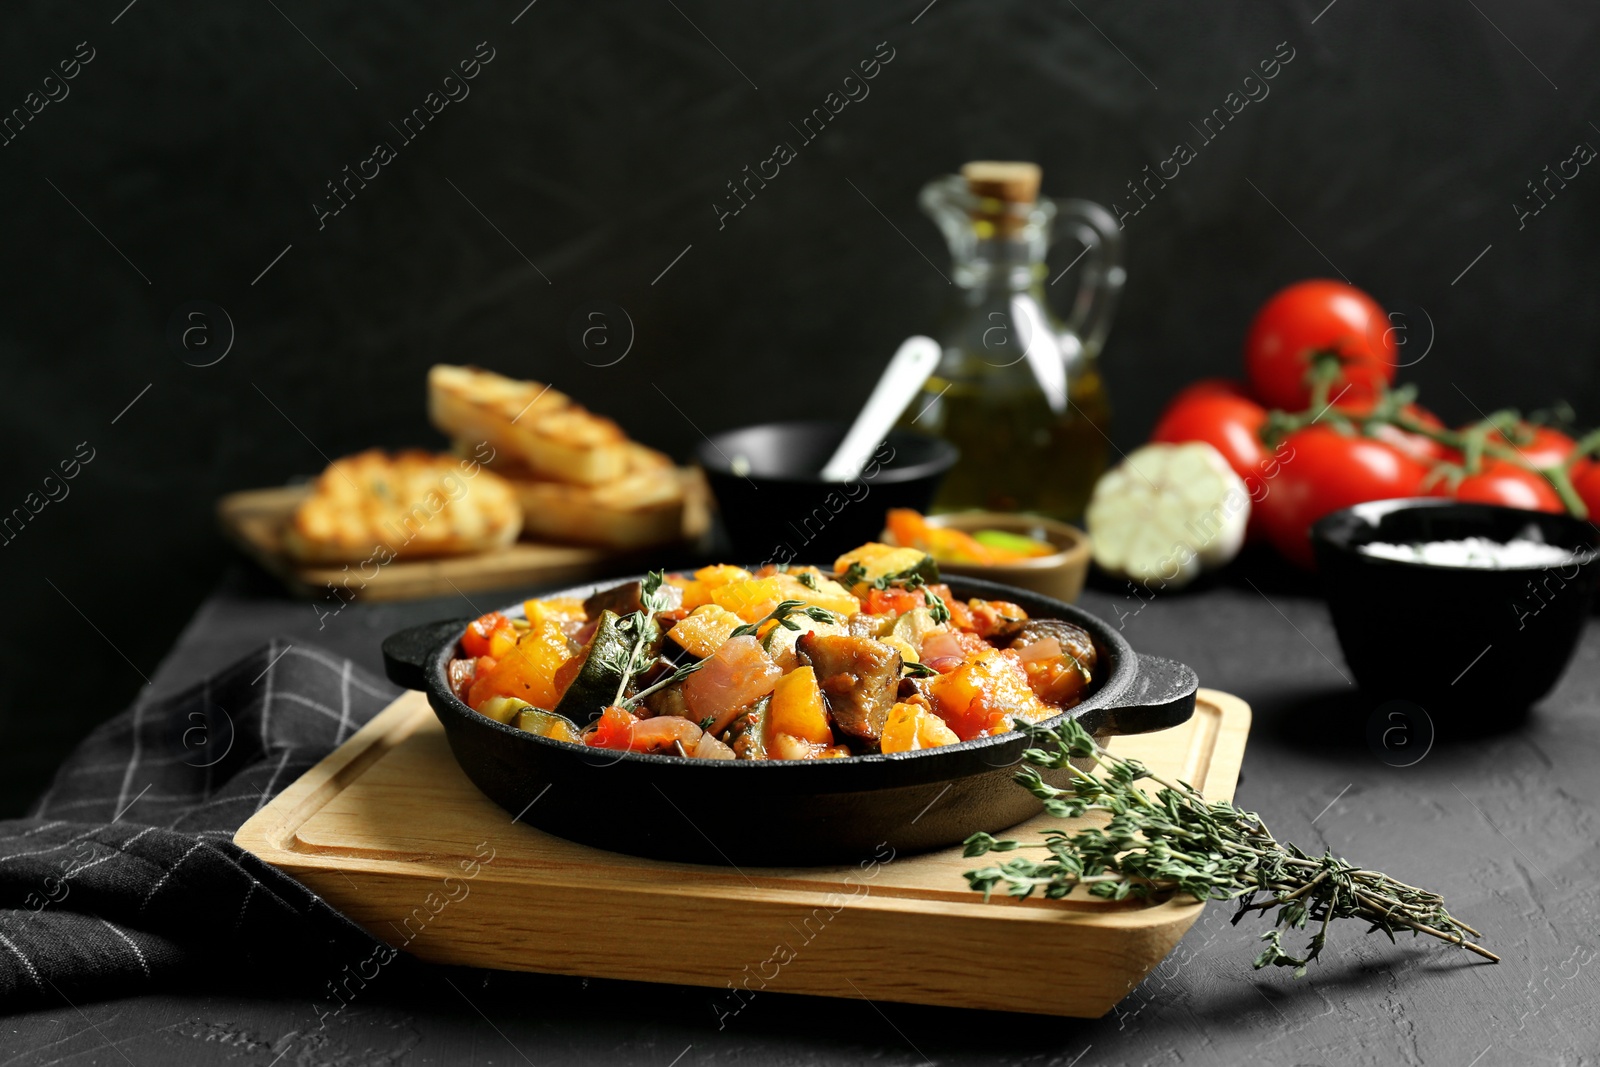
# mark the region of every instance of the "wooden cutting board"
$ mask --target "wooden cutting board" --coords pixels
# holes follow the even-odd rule
[[[705,986],[721,989],[719,1013],[734,1013],[757,990],[1088,1017],[1104,1015],[1171,951],[1202,911],[1191,899],[1115,904],[1077,896],[1063,901],[983,899],[967,889],[961,873],[987,861],[964,859],[959,848],[838,868],[726,868],[644,860],[572,843],[523,825],[476,790],[456,763],[423,694],[409,691],[243,825],[234,841],[303,882],[376,936],[429,962]],[[1212,799],[1232,799],[1252,715],[1245,701],[1202,688],[1192,720],[1168,731],[1113,740],[1112,751],[1142,760],[1157,773],[1190,781]],[[1010,835],[1066,822],[1045,816]]]
[[[371,601],[399,601],[518,586],[580,581],[622,572],[633,559],[659,566],[663,545],[637,553],[599,547],[522,541],[495,551],[451,558],[394,561],[367,574],[355,567],[297,563],[282,550],[282,534],[291,514],[310,489],[302,485],[236,492],[223,497],[217,507],[218,521],[229,540],[282,582],[293,595],[309,599],[327,598],[333,607],[337,598],[354,597]],[[685,539],[702,535],[709,522],[707,494],[699,490],[700,479],[689,479],[690,497],[685,510]]]

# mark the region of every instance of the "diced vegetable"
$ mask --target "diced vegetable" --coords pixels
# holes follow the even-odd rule
[[[779,680],[773,691],[768,713],[770,730],[779,733],[788,734],[814,744],[832,745],[833,735],[828,723],[827,713],[813,667],[806,666],[797,668]]]
[[[789,616],[789,621],[800,628],[796,630],[779,625],[770,628],[770,633],[762,637],[763,646],[776,664],[785,671],[792,671],[799,663],[795,649],[796,642],[807,633],[826,635],[838,634],[846,632],[844,625],[821,622],[799,612]]]
[[[515,697],[494,696],[485,699],[476,710],[490,719],[507,724],[513,724],[523,709],[533,710],[531,705],[526,701]]]
[[[521,709],[518,713],[515,722],[518,729],[556,740],[571,742],[581,741],[580,733],[575,724],[563,716],[545,710],[530,707]]]
[[[1017,559],[1035,558],[1054,554],[1057,550],[1054,546],[1046,542],[1008,531],[993,529],[981,529],[974,532],[972,536],[975,540],[993,553],[1012,556]],[[995,562],[1007,562],[1011,561],[1003,558]]]
[[[925,637],[934,632],[944,629],[943,625],[935,622],[930,611],[924,607],[919,607],[899,616],[889,634],[911,648],[914,654],[910,658],[920,660],[920,648]]]
[[[582,657],[581,667],[556,700],[551,701],[555,711],[579,722],[587,721],[597,711],[615,702],[623,670],[633,649],[634,639],[623,627],[621,618],[608,610],[601,613],[599,625],[590,641],[578,655]]]
[[[486,673],[480,669],[469,691],[468,704],[476,709],[487,699],[494,696],[515,696],[538,708],[555,706],[557,695],[554,680],[557,671],[570,657],[568,641],[559,626],[553,623],[546,623],[524,634]]]
[[[739,579],[713,588],[710,594],[712,602],[740,617],[743,622],[750,623],[756,622],[769,614],[776,605],[784,599],[783,588],[775,577]]]
[[[946,723],[925,706],[914,703],[896,703],[886,724],[881,742],[882,751],[888,753],[918,750],[957,743],[960,739]]]
[[[790,599],[821,608],[842,619],[854,614],[860,610],[859,600],[840,584],[830,578],[811,576],[809,584],[790,574],[774,575],[782,599]]]
[[[639,719],[625,709],[613,705],[605,708],[601,715],[582,735],[583,743],[589,746],[617,750],[626,750],[631,748],[633,729]]]
[[[703,568],[695,572],[694,580],[684,584],[683,607],[687,610],[692,611],[699,606],[712,602],[712,592],[716,589],[735,581],[747,580],[751,577],[750,573],[742,568],[725,564],[720,564]]]
[[[1022,626],[1029,619],[1026,611],[1016,604],[1003,601],[986,601],[974,598],[967,605],[971,615],[973,631],[983,638],[1008,640],[1021,630]]]
[[[703,732],[699,741],[689,755],[695,758],[706,759],[731,760],[736,758],[732,748],[718,739],[709,732]]]
[[[717,604],[707,603],[695,608],[688,617],[676,623],[666,635],[687,651],[700,658],[709,657],[731,637],[734,630],[744,623],[743,619]]]
[[[476,676],[476,660],[468,658],[450,660],[448,668],[448,679],[451,691],[457,698],[465,702],[469,694],[470,688]]]
[[[464,651],[473,657],[487,655],[499,659],[517,642],[516,630],[509,619],[498,613],[489,613],[476,619],[468,626],[461,643]]]
[[[753,636],[742,636],[730,639],[694,673],[683,682],[684,697],[694,722],[707,723],[706,728],[719,735],[727,728],[739,711],[770,693],[777,684],[782,673]]]
[[[835,573],[845,574],[853,564],[859,564],[864,571],[862,580],[869,584],[887,576],[914,571],[932,561],[925,551],[915,548],[893,546],[873,541],[839,557],[835,562]],[[929,581],[938,579],[936,566]]]
[[[1058,710],[1041,702],[1031,688],[1017,652],[996,650],[991,647],[949,673],[930,680],[929,692],[935,711],[962,740],[1009,730],[1014,717],[1036,722],[1053,714]]]
[[[562,625],[570,623],[581,623],[586,619],[583,601],[573,597],[558,597],[543,599],[529,599],[524,602],[524,611],[530,626],[536,627],[547,621],[552,621]]]
[[[899,615],[925,606],[927,602],[922,590],[908,590],[896,587],[885,589],[867,588],[862,603],[861,611],[870,615]]]
[[[856,636],[820,636],[808,633],[797,642],[796,649],[803,663],[813,666],[833,724],[840,732],[870,745],[875,745],[894,702],[900,681],[902,662],[898,652],[879,641]]]

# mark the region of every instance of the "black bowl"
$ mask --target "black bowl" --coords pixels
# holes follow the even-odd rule
[[[396,684],[425,691],[460,766],[478,788],[517,819],[562,837],[607,849],[655,858],[716,864],[797,865],[855,862],[887,845],[901,855],[951,845],[980,830],[999,832],[1041,811],[1040,802],[1010,779],[1029,744],[1024,734],[1008,733],[923,751],[816,761],[715,761],[595,749],[530,734],[482,716],[453,695],[445,673],[467,620],[461,618],[401,631],[383,642],[386,673]],[[1102,657],[1097,688],[1083,703],[1065,713],[1100,738],[1162,729],[1183,722],[1192,714],[1197,684],[1195,673],[1182,663],[1134,652],[1116,628],[1080,609],[1027,591],[975,579],[951,578],[948,584],[958,598],[1006,599],[1023,607],[1031,617],[1068,619],[1089,630]],[[611,582],[550,595],[585,596]],[[502,612],[520,616],[520,605]]]
[[[800,558],[829,560],[879,536],[887,508],[904,507],[926,512],[941,481],[959,455],[957,448],[942,439],[908,430],[894,429],[875,451],[860,478],[845,483],[824,481],[818,473],[843,439],[848,427],[837,422],[789,422],[762,424],[713,435],[696,448],[696,458],[704,468],[737,558],[784,564]]]
[[[1365,503],[1330,514],[1311,527],[1313,547],[1341,647],[1357,682],[1375,700],[1403,699],[1421,706],[1442,733],[1456,726],[1475,729],[1526,710],[1548,693],[1568,665],[1589,612],[1600,577],[1600,536],[1592,525],[1569,516],[1437,499],[1404,499]],[[1573,561],[1562,565],[1496,570],[1396,561],[1362,553],[1359,546],[1373,542],[1408,543],[1480,537],[1502,543],[1521,537],[1573,550]]]

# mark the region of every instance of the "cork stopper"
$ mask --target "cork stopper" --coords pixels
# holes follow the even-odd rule
[[[998,200],[1008,204],[1032,204],[1037,200],[1042,171],[1038,165],[1029,162],[973,161],[964,165],[960,171],[973,196]]]
[[[971,215],[981,237],[1014,237],[1023,230],[1037,200],[1042,171],[1037,164],[1025,162],[974,161],[964,165],[960,171],[975,202]]]

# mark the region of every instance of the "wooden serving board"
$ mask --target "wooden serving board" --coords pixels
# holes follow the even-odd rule
[[[602,547],[521,541],[501,550],[457,557],[417,560],[398,560],[375,569],[375,575],[358,574],[357,566],[297,563],[282,548],[282,535],[291,514],[310,489],[302,485],[234,492],[220,499],[216,512],[223,532],[233,543],[284,584],[293,595],[308,598],[333,598],[330,582],[342,598],[355,597],[371,601],[399,601],[523,585],[575,582],[619,572],[633,558],[657,563],[664,546],[630,553]],[[699,536],[708,521],[703,500],[692,500],[686,508],[685,537]]]
[[[749,989],[1087,1017],[1104,1015],[1171,951],[1202,911],[1193,900],[1112,903],[1076,896],[1063,901],[984,899],[966,888],[962,872],[989,861],[964,859],[958,849],[836,868],[723,868],[638,859],[566,841],[517,822],[470,784],[450,753],[442,728],[421,693],[408,692],[241,826],[234,841],[309,886],[376,936],[429,962],[705,986],[723,990],[721,1011],[735,1012]],[[1252,714],[1245,701],[1202,688],[1191,721],[1160,733],[1114,739],[1112,750],[1192,783],[1214,800],[1233,797]],[[1015,837],[1065,821],[1043,816],[1010,832]],[[535,803],[561,803],[553,794]]]

